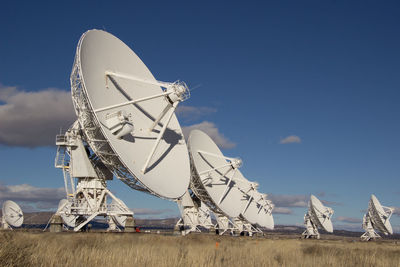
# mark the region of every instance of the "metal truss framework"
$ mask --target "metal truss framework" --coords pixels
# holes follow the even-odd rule
[[[58,146],[55,162],[55,167],[62,169],[63,173],[67,200],[58,210],[56,214],[70,218],[74,225],[74,231],[78,231],[97,216],[101,216],[108,217],[109,226],[109,230],[114,230],[118,229],[114,219],[118,216],[129,216],[133,217],[133,212],[119,199],[107,189],[107,184],[106,180],[112,179],[112,175],[107,173],[105,167],[95,154],[89,157],[86,153],[90,150],[84,144],[85,140],[77,122],[75,122],[65,135],[58,135],[55,142]],[[89,174],[85,177],[75,177],[71,167],[74,163],[74,150],[84,149],[83,157],[79,157],[75,158],[75,164],[80,164],[85,168],[93,170],[92,174]],[[114,201],[111,205],[107,203],[107,197],[111,197]],[[85,162],[89,163],[85,167]]]

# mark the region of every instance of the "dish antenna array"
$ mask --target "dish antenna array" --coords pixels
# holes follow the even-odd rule
[[[3,203],[2,210],[2,228],[5,229],[13,229],[13,227],[21,227],[23,223],[24,217],[23,218],[23,213],[19,205],[12,201],[8,200]]]
[[[323,205],[320,200],[313,195],[311,195],[309,203],[309,207],[308,211],[304,217],[304,224],[306,229],[302,234],[304,238],[315,238],[319,239],[320,235],[318,229],[319,228],[331,233],[333,232],[333,227],[331,219],[334,211],[330,208]]]
[[[243,162],[238,158],[232,158],[224,156],[217,146],[208,135],[199,130],[193,130],[190,134],[188,144],[189,152],[191,163],[191,183],[190,188],[197,197],[210,208],[215,215],[217,220],[219,229],[221,234],[228,230],[232,231],[238,228],[230,218],[238,218],[246,223],[256,224],[262,227],[273,229],[274,224],[272,214],[273,205],[271,201],[267,199],[265,194],[260,194],[257,190],[258,184],[250,182],[243,176],[239,170]]]
[[[124,218],[133,217],[133,212],[128,209],[125,204],[107,189],[107,181],[115,176],[133,189],[149,193],[165,199],[175,200],[181,197],[188,189],[190,168],[186,145],[175,111],[179,103],[189,98],[189,90],[185,83],[178,81],[171,83],[157,81],[145,65],[133,51],[115,36],[100,30],[90,30],[82,35],[78,44],[71,76],[71,87],[73,103],[78,119],[65,135],[57,136],[58,149],[55,167],[63,169],[67,201],[58,211],[63,218],[68,218],[72,226],[75,221],[75,232],[97,216],[108,216],[111,229],[116,225],[120,225]],[[106,197],[111,197],[113,202],[109,205]]]
[[[380,234],[376,233],[375,229],[386,235],[393,234],[392,227],[390,223],[390,218],[393,212],[393,208],[382,206],[378,200],[375,195],[372,194],[369,203],[367,213],[364,215],[362,227],[366,231],[361,237],[361,241],[368,241],[372,239],[380,238]]]

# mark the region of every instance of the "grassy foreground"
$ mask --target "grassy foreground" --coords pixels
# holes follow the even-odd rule
[[[168,236],[147,234],[78,233],[63,233],[59,234],[1,231],[0,236],[0,266],[148,266],[400,266],[400,246],[393,242],[370,242],[366,243],[331,240],[269,239],[265,238],[233,237],[226,236],[222,237],[211,235]]]

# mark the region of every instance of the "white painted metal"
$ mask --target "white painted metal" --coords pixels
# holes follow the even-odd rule
[[[10,200],[3,202],[2,209],[2,228],[5,229],[12,229],[12,227],[21,227],[23,223],[23,213],[19,205],[14,202]]]
[[[242,159],[234,158],[224,156],[212,139],[206,134],[199,130],[193,130],[190,134],[188,141],[189,153],[192,165],[192,178],[190,187],[193,191],[213,212],[221,217],[226,217],[237,218],[241,214],[246,220],[252,224],[256,224],[273,230],[274,224],[272,214],[273,204],[264,194],[260,194],[256,189],[258,184],[247,180],[241,173],[238,168],[242,165]]]
[[[266,194],[259,193],[257,190],[258,184],[254,182],[250,182],[248,187],[246,189],[246,185],[241,185],[240,188],[244,195],[243,201],[246,203],[240,215],[248,222],[254,225],[258,225],[266,228],[272,230],[274,229],[274,222],[272,214],[272,211],[274,207],[273,203],[268,199]]]
[[[209,229],[214,226],[212,223],[211,218],[210,211],[207,206],[198,199],[193,195],[192,196],[188,190],[177,202],[179,209],[181,213],[181,219],[177,222],[176,226],[181,232],[183,236],[192,232],[201,232],[202,228]]]
[[[239,229],[235,222],[228,217],[222,214],[214,212],[217,222],[215,228],[217,229],[217,233],[220,235],[225,235],[223,234],[228,233],[231,235],[235,235],[235,232],[239,232]]]
[[[75,215],[70,213],[71,209],[71,202],[67,199],[64,199],[60,200],[56,214],[61,216],[61,217],[63,221],[66,226],[74,228],[76,225],[76,220],[78,216]]]
[[[73,102],[84,137],[90,147],[112,173],[133,189],[147,192],[168,199],[176,199],[182,196],[188,187],[190,178],[190,167],[186,144],[178,120],[173,112],[179,103],[189,97],[189,91],[185,83],[179,81],[172,83],[160,82],[156,80],[146,66],[132,50],[116,37],[106,32],[99,30],[92,30],[83,34],[78,44],[75,60],[71,76],[71,86]],[[113,116],[118,118],[117,122]]]
[[[121,227],[125,227],[126,219],[127,221],[128,216],[121,214],[124,214],[126,209],[129,209],[126,206],[122,208],[122,206],[113,199],[112,200],[110,206],[110,218],[114,221],[116,225]]]
[[[303,233],[304,238],[310,238],[315,237],[319,240],[320,235],[318,231],[318,227],[330,233],[334,232],[333,231],[333,227],[332,223],[331,218],[333,214],[333,210],[330,208],[323,205],[320,200],[313,195],[311,195],[309,203],[309,208],[307,213],[304,217],[304,222],[306,229]]]
[[[78,122],[75,122],[65,135],[58,135],[55,143],[59,146],[55,162],[55,167],[63,170],[65,181],[67,199],[60,201],[57,214],[61,216],[65,225],[74,228],[74,231],[78,231],[97,216],[117,218],[120,216],[133,216],[133,212],[119,199],[114,196],[107,188],[107,180],[112,180],[112,175],[95,154],[91,154],[91,152],[84,137]],[[109,219],[111,229],[115,228],[114,221]],[[108,204],[108,196],[115,202]]]
[[[241,235],[247,235],[252,236],[257,233],[263,233],[260,229],[254,226],[243,218],[242,216],[239,217],[234,219],[234,223],[237,229],[237,232]]]
[[[390,218],[393,212],[394,208],[382,206],[376,196],[372,194],[369,202],[369,206],[367,212],[363,218],[363,228],[366,232],[361,236],[361,240],[365,241],[369,241],[371,239],[375,239],[381,237],[375,230],[375,229],[379,231],[385,235],[393,234],[393,230],[390,222]]]

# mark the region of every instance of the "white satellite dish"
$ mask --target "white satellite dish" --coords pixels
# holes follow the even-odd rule
[[[168,83],[155,80],[152,74],[136,54],[115,36],[100,30],[90,30],[83,34],[78,43],[70,80],[73,103],[78,119],[64,135],[58,135],[56,142],[58,146],[55,167],[63,170],[66,193],[70,205],[63,215],[71,214],[77,218],[74,230],[78,231],[96,216],[109,217],[109,229],[115,230],[116,226],[122,224],[126,216],[133,217],[133,212],[107,189],[107,180],[113,180],[113,174],[133,189],[147,192],[163,198],[175,200],[183,195],[188,187],[190,178],[190,164],[185,141],[179,124],[174,112],[179,103],[189,97],[189,91],[185,83],[181,82]],[[107,197],[111,197],[119,208],[107,206]],[[133,218],[128,223],[133,224]]]
[[[246,221],[245,223],[255,224],[272,229],[274,224],[271,211],[273,207],[272,202],[266,199],[266,195],[260,193],[256,190],[257,184],[246,179],[239,170],[242,163],[241,159],[227,157],[223,155],[219,148],[209,136],[200,130],[193,130],[190,134],[188,140],[189,153],[192,165],[192,178],[190,187],[197,197],[209,207],[215,213],[217,220],[221,222],[220,228],[227,229],[235,229],[234,222],[228,218],[237,218],[241,215]],[[233,225],[232,227],[225,228],[226,225]]]
[[[129,47],[116,37],[104,31],[98,30],[90,30],[83,34],[78,44],[73,70],[71,75],[72,93],[73,101],[80,125],[86,140],[93,151],[116,176],[132,188],[143,191],[149,192],[160,197],[170,199],[177,199],[185,193],[190,181],[190,166],[186,144],[181,128],[175,114],[175,110],[178,104],[189,97],[189,91],[185,83],[179,81],[171,83],[157,81],[146,66],[140,59]]]
[[[19,205],[12,201],[8,200],[3,203],[2,210],[2,228],[5,229],[12,229],[12,227],[21,227],[23,223],[23,213]]]
[[[60,215],[63,221],[66,226],[74,228],[76,226],[76,222],[77,216],[70,213],[69,212],[71,209],[71,202],[66,199],[61,199],[63,200],[60,200],[58,205],[57,214],[61,214]]]
[[[369,202],[369,206],[367,212],[363,218],[363,228],[366,232],[361,236],[361,240],[366,241],[370,241],[368,240],[378,238],[381,236],[375,232],[375,229],[386,235],[393,234],[393,230],[390,222],[390,218],[393,212],[393,208],[382,206],[376,196],[372,194]]]
[[[306,238],[315,238],[319,239],[320,235],[318,231],[318,228],[322,229],[330,233],[334,232],[333,231],[333,227],[332,223],[331,218],[333,214],[333,210],[330,208],[323,205],[320,200],[313,195],[311,195],[309,203],[309,207],[308,211],[304,217],[304,222],[306,229],[302,235]]]

